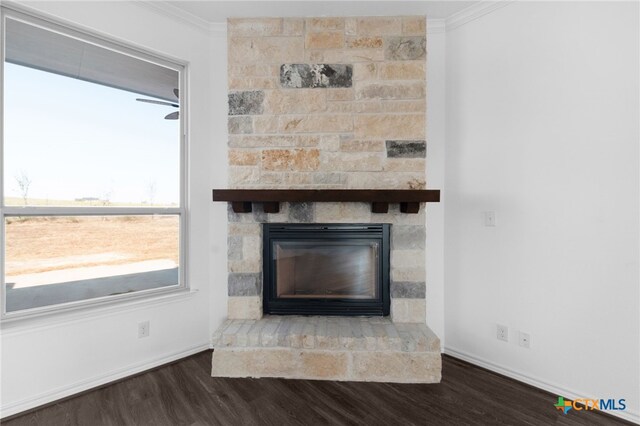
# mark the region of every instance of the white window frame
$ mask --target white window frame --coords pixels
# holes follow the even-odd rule
[[[46,17],[24,12],[18,7],[3,5],[0,10],[0,77],[0,128],[0,192],[0,322],[5,323],[10,321],[100,306],[138,299],[165,296],[170,293],[189,292],[187,277],[188,217],[188,147],[187,140],[188,107],[188,87],[187,83],[188,63],[153,52],[127,45],[104,36],[77,29],[70,25]],[[178,207],[74,207],[4,206],[4,75],[5,53],[5,33],[7,18],[20,21],[116,52],[171,69],[179,72],[180,118],[180,195]],[[34,308],[7,313],[6,308],[5,265],[5,218],[13,216],[108,216],[131,215],[168,215],[178,215],[179,221],[179,268],[178,285],[156,288],[111,296],[107,296]]]

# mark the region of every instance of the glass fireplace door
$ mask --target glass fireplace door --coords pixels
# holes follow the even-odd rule
[[[388,315],[390,302],[389,289],[389,246],[390,224],[263,224],[263,310],[267,314],[324,315]]]
[[[278,298],[331,298],[376,299],[378,295],[378,282],[380,278],[378,268],[380,243],[376,241],[366,241],[349,240],[340,242],[280,241],[274,242],[274,263],[276,274],[276,294]]]

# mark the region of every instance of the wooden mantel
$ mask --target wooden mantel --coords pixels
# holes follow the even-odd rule
[[[235,213],[247,213],[252,211],[252,203],[262,203],[264,211],[268,213],[279,213],[279,202],[371,202],[373,213],[388,213],[389,203],[399,203],[401,213],[418,213],[422,202],[440,202],[440,190],[431,189],[423,190],[400,190],[384,189],[378,190],[356,189],[321,189],[313,190],[299,189],[295,190],[279,189],[213,189],[213,201],[230,202]]]

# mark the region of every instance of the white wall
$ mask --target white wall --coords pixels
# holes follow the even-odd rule
[[[447,351],[570,397],[627,398],[627,417],[639,421],[639,216],[639,3],[553,2],[515,2],[447,33],[447,122],[445,264],[445,300]],[[531,333],[531,349],[518,347],[516,330]],[[510,327],[509,343],[496,340],[496,323]],[[497,227],[483,227],[482,211],[496,211]]]
[[[213,127],[225,121],[224,97],[212,103],[213,78],[210,63],[210,35],[139,5],[121,2],[44,2],[27,4],[43,12],[131,44],[190,62],[190,177],[191,187],[190,198],[189,279],[193,293],[111,309],[61,315],[57,318],[3,326],[1,360],[2,379],[1,413],[6,416],[204,349],[209,347],[211,328],[209,275],[213,270],[226,271],[224,255],[217,255],[210,238],[211,180],[217,165],[225,163],[224,158],[212,157],[214,144],[226,144],[224,138],[212,138]],[[137,339],[137,322],[150,319],[150,337]],[[218,63],[215,69],[225,85],[226,75],[225,65]],[[227,282],[213,284],[213,288],[220,284],[224,296]]]
[[[445,61],[445,42],[446,38],[443,22],[427,20],[427,126],[426,130],[427,150],[426,180],[428,188],[441,189],[441,194],[445,193],[445,112],[445,82],[446,78]],[[440,339],[442,348],[445,344],[444,281],[444,197],[440,203],[427,203],[426,208],[426,302],[426,316],[428,325]]]

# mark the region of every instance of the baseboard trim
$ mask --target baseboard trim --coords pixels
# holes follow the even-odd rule
[[[461,360],[496,373],[527,384],[554,394],[565,397],[569,399],[585,398],[585,393],[572,390],[563,387],[556,384],[549,383],[543,380],[535,378],[521,372],[504,367],[487,360],[464,351],[459,350],[449,347],[444,347],[444,354]],[[602,412],[602,414],[617,417],[631,422],[636,424],[640,424],[640,413],[631,411],[625,411],[615,412]]]
[[[15,402],[0,406],[0,420],[5,421],[34,410],[77,396],[82,393],[95,390],[133,376],[138,375],[201,352],[210,350],[210,345],[207,341],[207,343],[196,345],[185,350],[168,354],[143,362],[134,364],[103,374],[67,385],[56,388],[50,391],[39,394],[34,397],[21,400]]]

